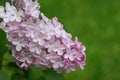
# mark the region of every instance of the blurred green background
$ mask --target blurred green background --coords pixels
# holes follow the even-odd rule
[[[68,74],[64,74],[65,78],[69,80],[120,80],[120,0],[40,0],[41,8],[42,12],[46,13],[44,14],[51,18],[55,16],[57,16],[60,22],[61,21],[65,26],[65,27],[69,33],[70,32],[73,36],[78,36],[80,41],[85,45],[87,49],[86,51],[87,59],[86,61],[87,65],[85,66],[85,70],[82,71],[78,69],[76,72],[72,72]]]
[[[56,73],[51,70],[41,71],[40,69],[36,68],[32,68],[27,71],[28,74],[29,79],[19,79],[22,80],[120,80],[120,0],[39,0],[41,6],[41,10],[44,14],[50,18],[54,17],[54,16],[58,17],[59,21],[63,23],[67,31],[73,35],[73,37],[78,36],[79,40],[80,41],[85,45],[87,49],[86,52],[87,57],[86,61],[87,65],[86,65],[84,70],[82,70],[78,69],[74,72],[59,74]],[[23,75],[19,76],[20,72],[21,74],[26,71],[16,71],[19,69],[11,69],[7,63],[7,61],[10,61],[10,55],[6,54],[5,55],[3,59],[3,65],[5,66],[0,72],[0,80],[9,80],[12,74],[12,80],[19,80],[17,79]],[[8,77],[8,79],[2,79],[5,78]],[[13,74],[16,72],[15,76]],[[40,78],[38,77],[43,76]]]

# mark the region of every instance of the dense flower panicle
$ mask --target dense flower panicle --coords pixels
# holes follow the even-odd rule
[[[12,51],[12,55],[13,57],[15,62],[22,68],[27,68],[31,66],[37,66],[45,69],[46,68],[52,68],[58,72],[67,71],[65,72],[75,71],[76,67],[80,67],[82,69],[84,68],[86,57],[84,50],[85,52],[85,48],[78,40],[76,36],[75,41],[72,41],[72,35],[68,33],[64,30],[63,25],[59,22],[58,21],[56,17],[52,19],[53,20],[47,18],[44,14],[39,11],[40,6],[37,0],[33,2],[32,0],[12,0],[12,5],[10,5],[10,3],[6,2],[6,7],[0,6],[0,18],[4,20],[0,24],[0,28],[2,28],[7,34],[7,38],[9,43],[8,45],[9,47]],[[16,4],[15,6],[13,5]]]

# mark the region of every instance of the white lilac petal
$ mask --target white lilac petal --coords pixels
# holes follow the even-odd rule
[[[69,39],[62,39],[62,43],[68,48],[70,48],[73,43],[73,41],[68,38]]]
[[[20,45],[16,45],[16,50],[18,51],[22,50],[22,46]]]
[[[5,16],[4,7],[2,6],[0,6],[0,18],[3,18]]]
[[[36,52],[34,53],[40,54],[42,52],[41,47],[41,46],[35,43],[29,43],[29,45],[28,46],[31,52]]]
[[[53,66],[53,68],[56,68],[54,69],[59,68],[59,64],[58,63],[54,63]]]
[[[49,49],[51,46],[55,41],[55,37],[53,35],[50,40],[45,43],[44,47]]]
[[[56,69],[62,67],[63,67],[63,63],[62,63],[61,59],[57,58],[59,59],[53,60],[50,61],[53,63],[53,68]]]
[[[5,10],[6,8],[6,12],[4,18],[3,16],[3,20],[7,23],[13,21],[15,21],[20,22],[22,18],[21,19],[21,15],[20,12],[18,12],[15,6],[11,6],[7,1],[6,5]]]
[[[54,62],[53,58],[54,59],[60,58],[59,57],[55,52],[51,52],[45,56],[45,58],[52,61],[53,62]]]
[[[49,20],[42,12],[41,15],[42,19],[46,22],[50,21]]]
[[[38,43],[40,45],[44,45],[45,44],[45,40],[43,39],[45,39],[45,35],[41,34],[37,34],[39,35],[35,37],[34,36],[33,41]]]
[[[5,30],[6,24],[5,22],[1,22],[0,24],[0,28],[3,28],[1,29]]]
[[[24,63],[20,64],[20,67],[23,68],[28,68],[28,64],[26,62],[22,62]]]
[[[61,41],[55,41],[50,47],[50,49],[54,51],[55,53],[56,51],[58,55],[62,55],[63,54],[63,50],[65,50],[65,49],[64,45],[59,42]]]
[[[52,68],[56,71],[58,72],[67,71],[65,72],[75,71],[76,67],[80,67],[82,69],[84,68],[86,57],[85,52],[84,52],[86,48],[78,41],[78,38],[75,38],[75,41],[72,41],[72,35],[64,30],[63,26],[58,20],[56,17],[52,19],[52,20],[48,18],[42,13],[41,14],[39,10],[40,6],[39,3],[37,1],[29,0],[23,0],[17,1],[15,0],[11,5],[7,1],[5,8],[1,6],[0,7],[0,17],[3,21],[4,22],[0,23],[0,28],[1,28],[6,32],[8,41],[8,46],[12,51],[12,55],[15,60],[16,63],[20,65],[19,66],[23,68],[27,68],[31,66],[31,65],[38,66],[41,68]]]
[[[75,52],[76,54],[75,50],[69,50],[69,48],[64,56],[64,58],[68,59],[72,61],[74,61],[75,57]]]
[[[37,1],[37,0],[34,2],[31,1],[33,0],[24,0],[25,8],[24,9],[26,14],[27,14],[37,19],[38,18],[39,18],[40,11],[39,10],[40,7],[38,2]]]

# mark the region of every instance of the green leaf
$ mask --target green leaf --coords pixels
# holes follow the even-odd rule
[[[1,70],[0,72],[0,80],[8,80],[7,75],[5,75]]]
[[[0,6],[4,6],[6,2],[10,2],[10,0],[0,0]]]
[[[26,79],[23,75],[19,73],[16,73],[12,75],[11,80],[26,80]]]
[[[65,80],[65,79],[62,73],[58,73],[55,71],[51,69],[47,70],[45,70],[46,75],[45,76],[45,80]]]
[[[4,55],[7,48],[6,45],[7,41],[5,32],[4,31],[0,29],[0,70],[2,66],[2,60]]]
[[[41,68],[36,67],[32,67],[27,71],[28,73],[29,80],[44,80],[44,75],[40,69]]]
[[[0,28],[0,58],[1,60],[7,48],[6,45],[7,41],[6,37],[6,33],[2,30]]]

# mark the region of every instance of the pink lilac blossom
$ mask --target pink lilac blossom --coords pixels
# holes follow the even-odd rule
[[[39,11],[40,7],[39,2],[38,4],[37,0],[34,1],[30,0],[12,0],[11,3],[6,2],[6,7],[0,6],[0,17],[3,21],[0,24],[0,28],[4,30],[6,32],[8,41],[8,47],[11,49],[13,58],[14,60],[20,68],[24,68],[26,69],[29,67],[33,66],[37,66],[41,68],[52,68],[59,73],[63,71],[69,72],[71,71],[75,71],[76,68],[79,67],[82,69],[84,69],[86,57],[85,52],[85,46],[84,46],[79,42],[77,37],[76,36],[75,41],[72,41],[72,35],[64,30],[63,26],[58,20],[56,17],[52,19],[48,19],[43,13]]]

